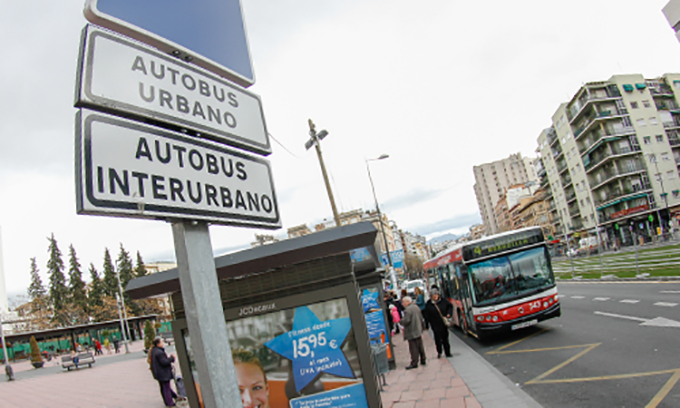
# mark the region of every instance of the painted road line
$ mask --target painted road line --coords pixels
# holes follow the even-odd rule
[[[603,316],[619,318],[629,320],[637,321],[641,322],[640,326],[661,327],[671,327],[680,328],[680,322],[673,320],[661,317],[650,319],[632,316],[628,316],[604,312],[595,311],[594,314]]]
[[[612,299],[608,297],[597,297],[592,300],[594,301],[606,301]]]
[[[572,299],[583,299],[586,297],[584,296],[571,296]]]
[[[678,305],[677,303],[662,302],[658,302],[653,304],[656,306],[667,307],[674,307]]]
[[[640,300],[626,299],[622,300],[621,299],[620,303],[624,303],[635,304],[639,302],[640,302]]]
[[[667,294],[680,294],[680,290],[663,290],[665,291],[661,291],[658,293]]]

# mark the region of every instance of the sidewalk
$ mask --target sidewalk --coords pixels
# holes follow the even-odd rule
[[[410,364],[408,345],[399,334],[393,337],[397,368],[386,375],[387,385],[381,395],[384,408],[540,408],[541,406],[504,376],[451,332],[449,338],[453,357],[437,359],[437,354],[434,342],[429,331],[422,335],[428,361],[426,366],[421,365],[416,369],[405,371],[406,366]]]

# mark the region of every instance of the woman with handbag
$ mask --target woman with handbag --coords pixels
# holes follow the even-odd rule
[[[433,289],[431,292],[431,298],[427,301],[424,312],[425,317],[433,331],[436,347],[438,354],[437,358],[440,358],[443,351],[447,357],[452,357],[450,349],[449,338],[449,332],[450,320],[453,312],[453,308],[450,302],[440,296],[439,290]]]

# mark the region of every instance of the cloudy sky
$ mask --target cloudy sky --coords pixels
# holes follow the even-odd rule
[[[362,0],[242,0],[256,78],[252,91],[261,96],[273,146],[271,160],[284,228],[273,233],[283,237],[287,228],[332,217],[315,153],[304,149],[310,118],[330,135],[321,143],[339,210],[374,207],[364,159],[390,154],[390,159],[370,164],[381,208],[402,228],[431,237],[450,232],[461,233],[480,220],[473,190],[472,166],[504,158],[516,152],[533,157],[537,137],[561,102],[568,101],[584,82],[607,79],[617,73],[640,73],[649,78],[680,70],[680,46],[661,11],[667,0],[572,0],[566,3],[537,0],[446,1]],[[9,293],[24,292],[29,283],[30,257],[36,257],[46,284],[47,238],[53,232],[64,255],[72,243],[85,269],[92,262],[100,271],[105,247],[116,255],[121,242],[132,254],[139,250],[147,262],[174,259],[171,226],[161,221],[145,221],[76,215],[74,171],[74,92],[80,31],[86,23],[82,13],[84,0],[0,0],[0,96],[0,216],[6,285]],[[248,245],[259,230],[213,225],[210,234],[216,254]]]

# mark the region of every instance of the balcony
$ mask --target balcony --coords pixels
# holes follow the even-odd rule
[[[622,189],[619,187],[613,189],[605,195],[605,198],[595,200],[595,204],[598,210],[617,204],[620,202],[626,201],[646,196],[651,190],[651,185],[648,183],[643,183],[639,185],[633,185]]]
[[[608,110],[599,112],[595,115],[591,117],[584,123],[574,132],[574,136],[575,140],[578,140],[580,136],[589,132],[592,128],[593,124],[598,123],[604,120],[614,119],[622,117],[629,113],[625,110],[616,109],[612,110]]]
[[[567,165],[566,161],[562,161],[562,162],[557,163],[557,169],[559,174],[560,174],[565,170],[567,169]]]
[[[674,116],[672,121],[669,121],[663,122],[663,126],[667,129],[680,127],[680,119],[676,116]]]
[[[641,173],[646,171],[645,167],[639,163],[636,163],[636,165],[627,167],[625,169],[617,170],[616,169],[606,170],[601,173],[602,177],[598,180],[596,185],[592,187],[592,191],[596,190],[613,180],[619,178],[636,174]]]
[[[547,137],[549,145],[552,146],[558,139],[556,132],[554,128],[550,128],[547,133]]]
[[[582,220],[579,218],[578,220],[572,221],[572,230],[574,231],[578,231],[584,229],[584,226]]]
[[[667,96],[673,96],[673,92],[671,88],[667,85],[661,85],[658,87],[648,87],[649,90],[652,95]]]
[[[567,117],[572,124],[582,113],[586,111],[586,108],[594,102],[603,101],[612,101],[621,96],[620,91],[614,86],[605,87],[606,95],[599,95],[592,94],[586,91],[567,109]]]
[[[569,173],[565,173],[564,177],[560,177],[560,180],[564,189],[566,189],[568,185],[569,185],[572,183],[572,179]]]
[[[566,194],[565,198],[567,203],[569,203],[576,199],[576,193],[574,191],[570,192],[572,193]]]
[[[569,214],[572,218],[575,217],[580,216],[580,213],[578,205],[573,205],[569,207]]]
[[[608,146],[610,151],[601,154],[595,155],[588,157],[588,159],[584,158],[584,167],[587,173],[589,173],[602,164],[610,159],[632,154],[636,154],[641,151],[640,146],[634,145],[636,146],[627,146],[623,147],[615,146]]]

